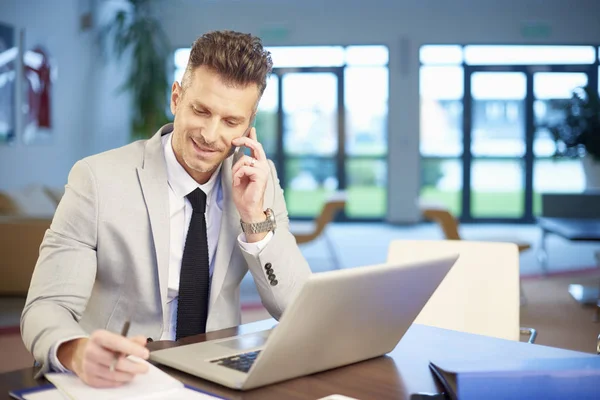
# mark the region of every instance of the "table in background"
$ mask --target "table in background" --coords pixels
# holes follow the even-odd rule
[[[542,230],[542,234],[540,250],[538,258],[545,273],[547,268],[547,261],[548,257],[546,247],[546,239],[549,234],[554,234],[570,241],[583,241],[600,242],[600,219],[578,218],[568,218],[538,217],[538,224]],[[591,285],[573,284],[569,285],[569,292],[573,298],[581,304],[597,304],[595,320],[600,321],[600,282],[596,285]],[[598,265],[600,268],[600,261]]]

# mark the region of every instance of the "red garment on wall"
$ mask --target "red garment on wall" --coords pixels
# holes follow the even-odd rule
[[[38,127],[51,128],[51,119],[50,115],[51,107],[51,67],[48,56],[44,50],[39,46],[31,50],[31,51],[40,55],[42,60],[40,66],[34,66],[24,63],[24,70],[28,83],[27,94],[29,105],[29,116],[28,121],[37,120]],[[39,84],[33,83],[34,78]]]

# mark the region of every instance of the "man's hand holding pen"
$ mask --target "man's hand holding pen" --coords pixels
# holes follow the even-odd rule
[[[136,375],[147,372],[148,366],[144,363],[135,362],[127,358],[128,354],[144,359],[148,359],[149,351],[145,346],[147,341],[145,337],[139,336],[128,338],[118,334],[104,330],[97,330],[88,338],[80,338],[64,343],[58,348],[57,355],[63,366],[72,371],[82,379],[86,384],[96,387],[117,387],[132,380]]]

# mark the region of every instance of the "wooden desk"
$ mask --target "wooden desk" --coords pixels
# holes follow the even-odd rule
[[[245,392],[234,391],[166,367],[163,369],[184,382],[207,391],[233,400],[242,399],[316,399],[335,393],[342,394],[362,400],[373,399],[410,399],[411,394],[421,392],[436,393],[440,390],[433,379],[428,366],[430,360],[438,361],[458,358],[470,360],[494,360],[506,358],[562,358],[584,356],[596,357],[595,355],[487,337],[414,324],[394,350],[388,355],[349,366]],[[182,343],[168,342],[153,342],[149,347],[154,350],[195,342],[226,337],[271,328],[275,322],[271,319],[189,338]],[[0,375],[0,398],[9,399],[8,390],[31,387],[44,383],[33,378],[36,372],[33,367]]]

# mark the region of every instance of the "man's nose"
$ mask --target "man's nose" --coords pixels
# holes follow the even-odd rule
[[[219,121],[218,118],[212,118],[207,121],[207,122],[204,127],[204,130],[203,135],[207,141],[211,143],[216,141],[218,138]]]

